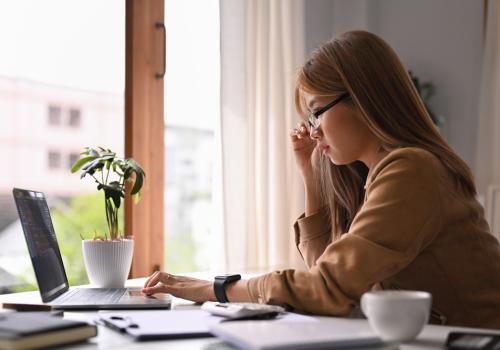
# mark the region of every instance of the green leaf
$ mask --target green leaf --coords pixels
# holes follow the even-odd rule
[[[130,166],[137,174],[141,174],[141,175],[145,176],[145,173],[141,166],[136,162],[132,159],[129,159],[127,160]]]
[[[119,208],[121,203],[121,199],[123,195],[122,192],[122,188],[119,182],[115,181],[114,181],[109,184],[110,185],[105,185],[103,186],[105,193],[106,199],[111,198],[116,208]]]
[[[103,163],[109,161],[113,161],[113,160],[115,156],[112,154],[108,155],[102,155],[96,159],[100,160],[99,161]]]
[[[79,159],[73,164],[71,168],[71,172],[74,173],[78,171],[82,166],[91,161],[97,158],[94,156],[87,156]]]
[[[134,185],[131,191],[131,194],[134,195],[138,193],[142,187],[143,183],[143,175],[140,173],[136,173],[136,177]]]
[[[130,177],[133,171],[132,168],[131,168],[127,166],[127,167],[124,168],[124,176],[123,174],[124,180],[128,180]]]
[[[94,159],[94,160],[83,167],[82,170],[85,171],[100,163],[99,159],[97,158]]]
[[[141,198],[141,194],[142,193],[138,192],[134,195],[133,196],[134,204],[140,203],[139,202]]]
[[[99,152],[95,149],[90,147],[86,147],[87,153],[89,156],[93,156],[97,158],[98,157],[100,156]]]
[[[101,170],[103,168],[103,164],[101,163],[100,163],[99,159],[96,159],[84,167],[82,172],[81,177],[82,178],[88,174],[92,175],[97,171]]]
[[[83,172],[82,171],[81,178],[82,178],[88,173],[92,175],[97,171],[101,171],[103,167],[107,164],[108,161],[113,161],[111,160],[115,157],[112,155],[108,155],[110,156],[104,156],[95,158],[94,160],[90,162],[82,168]]]
[[[131,177],[132,173],[135,173],[135,179],[133,187],[130,194],[134,195],[137,194],[143,186],[145,174],[143,170],[139,164],[132,159],[128,158],[125,162],[125,166],[121,169],[124,170],[124,181],[131,182]]]

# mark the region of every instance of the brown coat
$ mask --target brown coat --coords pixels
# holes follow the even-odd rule
[[[308,271],[288,270],[278,271],[248,280],[248,290],[252,301],[287,305],[298,311],[324,315],[347,316],[359,302],[361,295],[377,285],[384,289],[425,290],[433,295],[431,323],[477,327],[500,328],[500,250],[498,242],[490,232],[481,206],[475,198],[466,197],[457,191],[452,177],[439,160],[429,152],[415,148],[402,148],[392,152],[378,163],[370,172],[367,180],[365,202],[356,216],[349,231],[333,243],[325,209],[308,217],[302,217],[295,223],[296,243],[308,267]]]

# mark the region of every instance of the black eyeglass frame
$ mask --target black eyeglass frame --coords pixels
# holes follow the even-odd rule
[[[319,117],[324,113],[330,109],[343,100],[349,97],[349,93],[345,92],[325,106],[316,111],[311,113],[308,118],[308,123],[311,129],[310,132],[314,131],[315,130],[319,127],[320,123],[319,122]]]

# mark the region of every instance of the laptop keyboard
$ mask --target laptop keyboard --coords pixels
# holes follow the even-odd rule
[[[85,304],[89,305],[94,304],[113,304],[117,303],[120,299],[128,290],[124,288],[77,288],[69,291],[58,297],[54,302],[59,305]]]

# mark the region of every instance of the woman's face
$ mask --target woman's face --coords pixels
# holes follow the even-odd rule
[[[372,154],[376,153],[380,143],[378,141],[362,120],[360,111],[349,103],[342,101],[331,108],[319,116],[320,120],[320,124],[318,128],[312,132],[311,137],[316,140],[318,149],[325,155],[329,157],[334,164],[339,165],[349,164],[357,160],[363,161],[368,167]],[[311,95],[307,95],[306,100],[310,111],[313,112],[323,107],[332,101],[335,97],[327,97]]]

